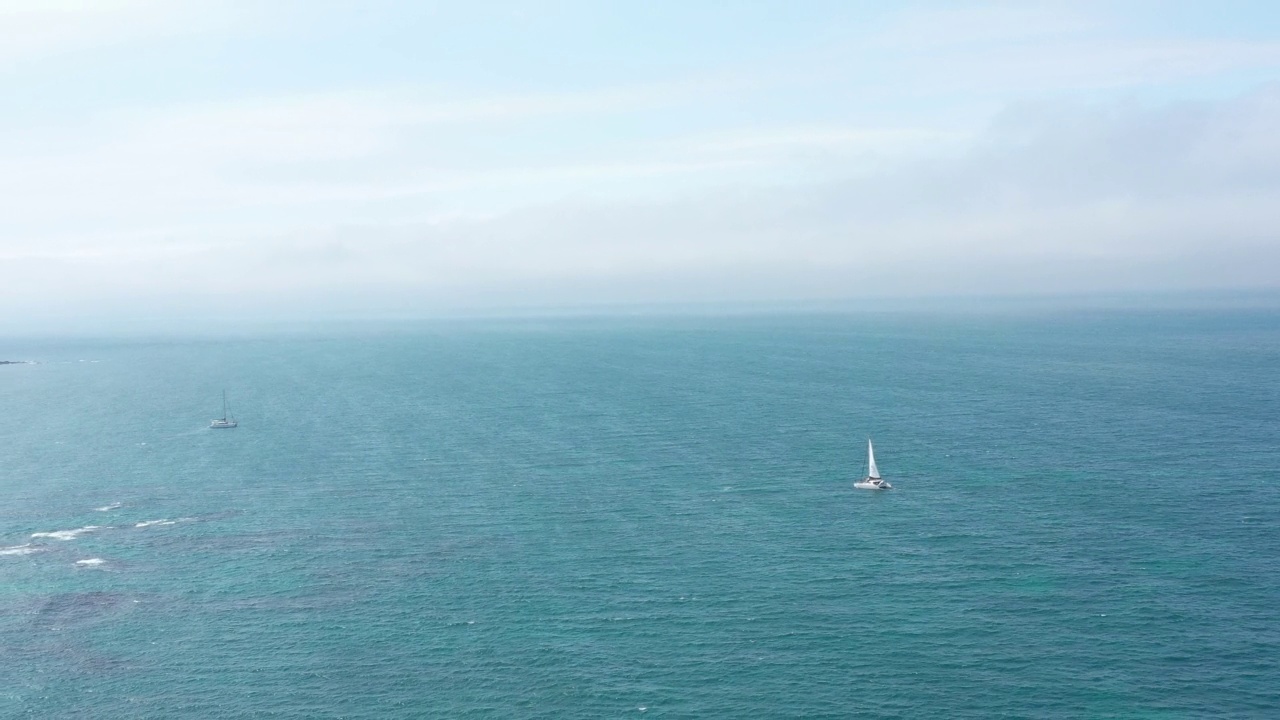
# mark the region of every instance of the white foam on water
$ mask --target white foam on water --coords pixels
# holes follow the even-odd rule
[[[192,517],[183,517],[176,519],[159,519],[139,522],[135,524],[134,528],[142,528],[154,526],[167,526],[176,524],[182,522],[190,522],[196,519]]]
[[[0,548],[0,556],[17,556],[26,555],[43,551],[43,548],[33,546],[29,544]]]
[[[159,526],[174,525],[178,521],[166,519],[159,519],[157,520],[152,520],[139,522],[135,524],[134,528],[143,528],[153,526]]]
[[[105,564],[105,560],[101,558],[90,558],[76,561],[75,565],[85,567],[96,567]]]
[[[122,507],[122,503],[118,502],[114,502],[108,505],[96,508],[94,510],[101,512],[105,512],[116,509]]]
[[[48,538],[66,541],[72,540],[82,534],[93,532],[101,527],[92,525],[72,530],[68,530],[48,532],[38,532],[31,535],[32,538]]]

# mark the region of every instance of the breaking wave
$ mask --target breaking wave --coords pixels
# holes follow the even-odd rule
[[[29,544],[0,548],[0,556],[15,556],[26,555],[43,551],[43,548],[33,546]]]
[[[89,525],[78,529],[48,532],[38,532],[31,535],[32,538],[48,538],[66,541],[72,540],[80,535],[93,532],[102,527]]]
[[[134,525],[135,528],[143,528],[153,526],[164,526],[173,525],[180,522],[186,522],[194,520],[194,518],[184,517],[185,518],[171,519],[163,519],[151,520],[139,522]]]

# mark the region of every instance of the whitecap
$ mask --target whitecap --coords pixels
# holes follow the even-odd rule
[[[92,525],[72,530],[68,530],[48,532],[38,532],[31,535],[32,538],[50,538],[65,541],[72,540],[82,534],[93,532],[101,527]]]
[[[118,502],[114,502],[104,506],[96,508],[94,510],[101,512],[105,512],[116,509],[122,507],[122,503]]]
[[[43,551],[43,548],[33,546],[29,544],[0,548],[0,556],[17,556],[30,554]]]
[[[135,524],[134,528],[143,528],[153,526],[168,526],[183,522],[190,522],[196,519],[192,517],[184,517],[176,519],[162,519],[143,521]]]
[[[83,567],[97,567],[106,563],[102,558],[90,558],[76,561],[75,565]]]
[[[164,526],[176,524],[177,520],[161,519],[156,520],[152,520],[139,522],[135,524],[134,528],[143,528],[153,526]]]

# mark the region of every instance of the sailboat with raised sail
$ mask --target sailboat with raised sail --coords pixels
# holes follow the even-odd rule
[[[210,428],[217,429],[227,429],[237,427],[238,423],[234,417],[230,416],[227,405],[225,389],[222,394],[223,406],[223,416],[219,419],[213,419],[210,424]]]
[[[868,439],[868,471],[867,476],[863,481],[853,483],[856,489],[882,490],[892,489],[892,486],[881,478],[875,461],[873,447],[870,439]]]

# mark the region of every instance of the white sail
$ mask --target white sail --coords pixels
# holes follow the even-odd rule
[[[868,477],[872,479],[880,479],[880,475],[877,467],[875,461],[871,440],[869,438],[868,443]]]
[[[234,417],[230,416],[227,404],[225,390],[223,392],[223,415],[221,418],[210,421],[210,428],[235,428],[238,424]]]

